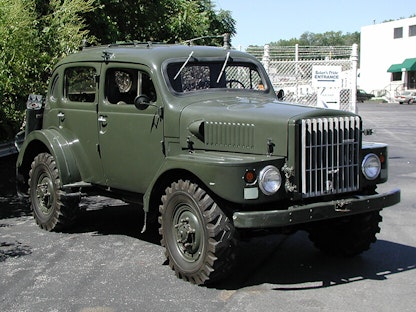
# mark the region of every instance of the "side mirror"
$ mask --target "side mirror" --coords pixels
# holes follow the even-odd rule
[[[280,89],[277,94],[277,99],[280,101],[284,99],[284,93],[283,89]]]
[[[149,96],[145,95],[140,95],[135,97],[134,102],[135,107],[140,110],[144,110],[148,108],[150,106],[156,107],[157,109],[157,113],[160,118],[163,118],[163,108],[151,103]]]
[[[135,97],[134,102],[135,107],[140,110],[144,110],[148,108],[150,104],[150,98],[146,95],[140,95]]]

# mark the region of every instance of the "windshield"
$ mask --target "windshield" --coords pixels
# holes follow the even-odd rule
[[[222,61],[202,62],[188,59],[184,62],[177,62],[169,63],[167,67],[167,77],[168,83],[175,92],[179,93],[183,93],[216,88],[227,89],[265,90],[265,83],[256,65],[252,63],[236,62],[229,61],[228,58]]]

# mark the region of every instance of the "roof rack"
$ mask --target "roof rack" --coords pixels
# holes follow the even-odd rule
[[[194,41],[211,38],[223,38],[223,46],[225,49],[229,49],[231,48],[230,39],[230,35],[229,33],[225,33],[221,35],[215,35],[203,36],[195,38],[181,42],[181,44],[185,44],[192,45]]]
[[[133,46],[136,47],[140,46],[150,48],[154,45],[166,45],[169,43],[158,42],[154,42],[150,41],[144,42],[134,40],[130,41],[122,41],[109,44],[101,46],[108,47]],[[194,42],[200,40],[210,38],[223,38],[223,46],[226,50],[231,48],[230,39],[230,33],[226,33],[221,35],[214,35],[197,37],[192,39],[181,42],[174,44],[187,45],[193,45]],[[82,42],[82,50],[89,48],[94,48],[99,47],[94,45],[89,44],[85,38]]]
[[[122,41],[108,44],[98,45],[93,45],[89,44],[84,38],[82,45],[82,50],[83,50],[91,48],[104,47],[117,47],[124,46],[143,47],[150,48],[154,45],[160,45],[164,44],[166,45],[168,43],[156,42],[147,41],[149,42],[134,41],[136,40],[128,41]]]

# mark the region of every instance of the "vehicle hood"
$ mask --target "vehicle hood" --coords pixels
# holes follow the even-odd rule
[[[180,141],[183,148],[237,152],[265,155],[270,152],[270,145],[272,145],[272,155],[287,156],[289,131],[294,136],[296,120],[307,118],[354,115],[347,112],[317,108],[274,101],[270,99],[239,97],[233,97],[213,99],[188,104],[182,111],[180,119]]]

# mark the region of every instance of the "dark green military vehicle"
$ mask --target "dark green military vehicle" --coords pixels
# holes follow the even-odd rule
[[[355,255],[367,250],[379,231],[380,209],[400,202],[400,190],[378,195],[376,187],[387,180],[388,157],[386,144],[364,143],[361,117],[348,112],[320,109],[285,103],[278,99],[265,70],[255,58],[245,53],[225,48],[177,45],[121,44],[88,48],[67,57],[57,64],[52,74],[46,99],[31,95],[28,103],[26,136],[17,161],[18,192],[28,194],[35,219],[42,229],[59,232],[74,223],[82,197],[98,193],[141,204],[147,217],[159,214],[161,242],[171,267],[179,277],[197,284],[206,284],[223,278],[232,266],[239,235],[265,229],[286,231],[306,230],[317,247],[326,252],[341,255]]]

